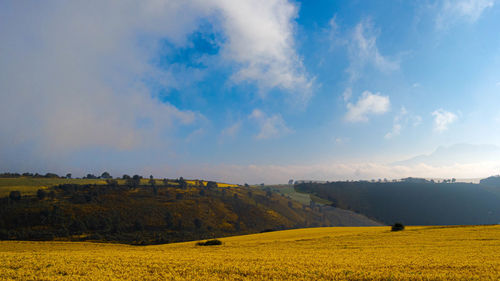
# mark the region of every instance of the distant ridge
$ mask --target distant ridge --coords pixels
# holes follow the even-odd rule
[[[424,155],[420,155],[404,160],[391,163],[391,165],[400,165],[404,166],[421,164],[421,163],[434,166],[451,165],[458,163],[471,163],[493,161],[500,161],[500,147],[495,145],[487,144],[483,144],[479,145],[462,143],[463,144],[456,144],[449,146],[439,146],[435,151],[430,154]]]

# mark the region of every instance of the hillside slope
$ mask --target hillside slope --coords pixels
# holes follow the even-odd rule
[[[495,224],[500,223],[500,197],[497,188],[484,186],[476,184],[458,183],[443,183],[439,184],[424,182],[398,182],[382,183],[360,182],[332,182],[323,184],[315,183],[305,183],[296,185],[296,190],[313,194],[332,202],[333,206],[363,214],[378,221],[388,224],[399,222],[410,225],[462,225]]]
[[[0,239],[35,240],[86,240],[109,241],[138,244],[166,243],[282,229],[318,226],[353,225],[375,225],[378,224],[362,216],[333,208],[316,206],[306,206],[278,194],[249,187],[210,187],[206,185],[187,185],[183,187],[169,183],[163,184],[129,186],[110,181],[108,185],[88,185],[66,184],[42,190],[40,194],[0,198]]]

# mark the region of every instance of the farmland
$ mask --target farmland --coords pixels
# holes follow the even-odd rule
[[[64,184],[78,184],[82,185],[89,184],[106,185],[106,179],[91,179],[63,178],[57,177],[53,178],[33,177],[23,177],[16,177],[6,178],[0,177],[0,197],[8,196],[11,191],[17,190],[24,194],[32,195],[36,193],[38,189],[47,189],[54,186]],[[236,187],[239,185],[224,183],[218,183],[218,187]],[[141,184],[149,185],[149,179],[141,179]],[[186,180],[187,183],[191,185],[195,185],[197,181],[193,180]],[[116,183],[123,185],[126,181],[122,179],[118,179]],[[176,185],[177,184],[174,180],[170,180],[170,184]],[[199,181],[205,186],[207,185],[207,181]],[[157,181],[161,183],[162,179],[155,179]]]
[[[391,232],[388,227],[340,227],[300,229],[222,238],[222,246],[195,247],[195,242],[176,243],[167,245],[143,246],[81,242],[30,242],[8,241],[0,242],[0,279],[5,280],[191,280],[199,279],[210,280],[329,280],[333,279],[350,280],[498,280],[500,276],[500,226],[439,226],[411,227],[399,232]]]

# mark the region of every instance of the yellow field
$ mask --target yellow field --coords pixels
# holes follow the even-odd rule
[[[220,183],[218,181],[217,186],[220,187],[238,187],[238,185],[236,184]],[[191,185],[196,185],[197,180],[186,180],[187,183]],[[207,181],[202,181],[203,185],[205,186],[207,185]]]
[[[197,246],[192,242],[146,247],[111,244],[63,242],[0,242],[0,280],[209,280],[213,279],[236,280],[330,280],[334,279],[361,280],[500,280],[500,226],[479,226],[474,227],[410,227],[401,232],[390,232],[388,227],[348,227],[303,229],[224,238],[222,246]]]

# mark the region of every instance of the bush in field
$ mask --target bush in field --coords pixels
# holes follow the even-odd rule
[[[396,223],[392,226],[391,231],[400,231],[404,230],[405,227],[404,226],[402,223],[396,222],[398,223]]]
[[[209,246],[222,245],[222,242],[220,240],[214,239],[212,240],[208,240],[204,242],[197,242],[196,245],[199,246]]]

